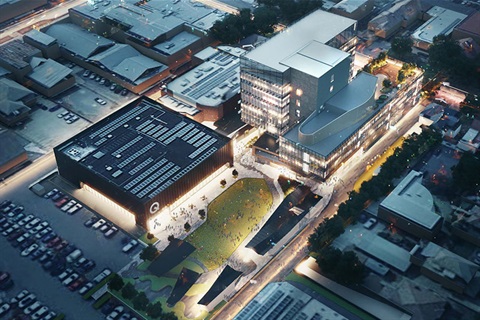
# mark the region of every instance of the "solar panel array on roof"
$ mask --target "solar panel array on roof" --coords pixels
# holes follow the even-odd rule
[[[104,179],[143,201],[147,201],[167,188],[228,143],[228,139],[220,136],[212,130],[202,125],[168,110],[144,98],[143,97],[71,139],[60,151],[65,154]]]

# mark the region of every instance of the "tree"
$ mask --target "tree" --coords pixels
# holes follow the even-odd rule
[[[198,212],[199,215],[202,220],[205,219],[206,215],[206,213],[204,209],[200,209]]]
[[[128,281],[123,288],[121,293],[123,298],[127,299],[131,299],[137,295],[138,293],[134,286],[130,283]]]
[[[388,79],[384,79],[382,83],[383,85],[383,87],[388,88],[390,88],[392,84],[392,82]]]
[[[172,312],[168,312],[163,314],[161,319],[164,320],[176,320],[178,319],[176,315]]]
[[[145,310],[147,306],[149,303],[149,301],[144,291],[141,291],[132,299],[133,305],[135,309],[141,311]]]
[[[187,233],[191,228],[191,225],[187,222],[184,224],[184,228]]]
[[[158,253],[158,251],[156,247],[154,245],[150,244],[141,252],[140,257],[141,259],[150,261],[154,260]]]
[[[412,51],[413,41],[408,37],[397,37],[395,38],[394,38],[391,44],[391,49],[397,54],[401,57],[402,57],[411,53]]]
[[[149,316],[153,318],[157,318],[161,316],[163,311],[161,303],[157,301],[158,302],[153,303],[149,303],[147,307],[146,306],[146,311]]]
[[[405,78],[405,72],[403,70],[399,70],[397,75],[397,79],[396,79],[399,84],[404,82]]]
[[[476,156],[468,152],[463,154],[459,161],[457,165],[452,168],[452,174],[453,182],[458,189],[463,192],[475,193],[479,191],[480,177],[480,160]]]
[[[170,242],[174,240],[175,239],[174,235],[169,235],[167,239],[169,240],[167,241],[171,241]]]
[[[338,249],[331,246],[322,249],[319,254],[320,254],[318,258],[317,259],[317,264],[319,265],[323,272],[327,273],[327,274],[331,273],[335,270],[336,266],[336,265],[341,258],[342,256],[342,252]]]
[[[148,232],[147,235],[147,239],[151,240],[152,238],[153,240],[154,236],[152,233]]]
[[[346,285],[357,284],[363,282],[364,272],[364,267],[356,255],[353,251],[347,251],[343,253],[342,257],[336,266],[335,271],[335,280],[340,283]]]
[[[273,26],[278,22],[277,15],[277,10],[271,8],[263,7],[258,7],[254,12],[254,25],[257,32],[264,35],[272,33],[274,30]]]
[[[232,175],[236,178],[238,176],[238,172],[235,168],[232,172]]]
[[[225,187],[225,186],[227,183],[225,179],[222,179],[220,182],[221,186],[224,187]]]
[[[112,290],[118,291],[124,286],[124,282],[122,277],[115,273],[109,282],[108,287]]]

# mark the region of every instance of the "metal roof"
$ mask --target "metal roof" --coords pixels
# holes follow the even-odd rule
[[[272,68],[280,72],[286,71],[289,67],[281,62],[298,52],[311,42],[314,41],[325,44],[340,33],[356,23],[356,21],[351,19],[327,12],[321,10],[317,10],[302,19],[298,22],[292,25],[263,44],[246,54],[245,57],[252,60]]]
[[[56,42],[56,39],[52,37],[47,34],[42,32],[35,29],[32,29],[32,30],[28,32],[23,36],[31,39],[34,41],[44,45],[47,46]]]
[[[49,27],[46,33],[54,38],[56,38],[60,46],[70,52],[79,56],[85,60],[99,51],[103,50],[115,44],[115,42],[106,38],[100,36],[94,33],[89,32],[76,25],[68,23],[55,24]]]
[[[31,62],[38,62],[34,68],[33,66],[33,71],[27,75],[28,78],[47,88],[51,88],[60,82],[66,77],[72,73],[71,69],[51,59],[33,58]]]
[[[228,143],[229,139],[218,134],[214,131],[190,119],[180,115],[147,98],[139,98],[131,103],[63,143],[56,149],[89,170],[93,172],[103,181],[131,194],[145,203],[188,173],[194,170],[200,164]]]
[[[28,66],[30,58],[37,56],[41,56],[41,51],[38,49],[30,45],[19,40],[14,40],[5,44],[0,47],[0,59],[6,63],[17,69],[22,69]]]
[[[431,229],[441,220],[441,216],[434,212],[434,201],[431,194],[421,183],[423,175],[422,173],[412,170],[380,204],[383,207],[406,219],[427,229]]]

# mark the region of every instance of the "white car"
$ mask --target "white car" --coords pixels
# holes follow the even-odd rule
[[[112,226],[108,231],[104,233],[104,235],[106,238],[110,238],[114,236],[118,231],[118,227],[117,229],[115,226]]]
[[[106,105],[107,103],[106,101],[100,98],[95,98],[95,101],[101,105]]]
[[[128,253],[129,252],[135,247],[138,245],[138,241],[133,239],[134,240],[132,240],[126,245],[122,248],[122,250],[124,253]]]
[[[75,115],[66,121],[68,123],[66,124],[71,124],[79,120],[79,117]]]
[[[36,311],[42,307],[42,304],[38,301],[36,301],[36,302],[25,308],[24,311],[25,314],[28,315]]]
[[[1,317],[8,312],[11,308],[11,306],[7,303],[5,303],[0,306],[0,317]]]
[[[79,278],[79,275],[76,273],[74,273],[72,274],[61,283],[65,286],[71,285],[70,284]]]
[[[34,243],[27,248],[21,252],[21,256],[25,257],[29,255],[33,252],[39,248],[39,245],[35,243]]]
[[[106,320],[113,320],[117,319],[120,314],[118,314],[120,313],[116,311],[112,311],[106,318]]]
[[[63,118],[69,114],[69,111],[64,111],[60,113],[56,116],[59,118]]]
[[[93,229],[97,229],[104,225],[107,222],[103,219],[98,220],[94,225],[93,223],[92,227]]]
[[[44,316],[42,320],[50,320],[54,319],[57,315],[55,312],[51,311],[45,316]]]
[[[48,222],[44,221],[28,231],[32,234],[36,234],[43,230],[44,229],[49,226]]]
[[[65,212],[69,210],[70,208],[76,204],[76,201],[74,200],[70,200],[68,203],[61,207],[61,211]]]
[[[23,226],[31,221],[35,218],[34,215],[31,214],[27,216],[18,222],[19,225],[22,226]]]
[[[44,198],[48,199],[49,198],[56,194],[57,192],[58,194],[58,189],[55,188],[53,189],[46,194],[45,193]]]
[[[93,282],[97,284],[101,282],[103,280],[108,276],[111,274],[111,270],[107,268],[105,269],[93,279]]]
[[[36,295],[31,293],[30,293],[21,300],[20,301],[18,305],[18,307],[22,309],[25,308],[31,304],[35,301],[36,301]]]
[[[47,227],[45,228],[36,234],[35,237],[36,239],[40,239],[44,237],[47,234],[52,231],[52,228],[51,227]]]
[[[37,320],[41,318],[46,315],[49,310],[50,309],[46,306],[43,306],[34,313],[31,317],[33,320]]]
[[[29,293],[29,291],[27,290],[22,290],[22,291],[18,293],[15,297],[13,297],[10,301],[11,304],[15,304],[24,299]]]
[[[58,279],[61,281],[65,280],[69,275],[73,273],[73,270],[69,268],[67,269],[62,273],[58,276]]]
[[[25,225],[26,230],[27,229],[30,229],[34,227],[39,223],[40,223],[41,219],[39,218],[34,218],[34,219],[30,221],[30,222]]]
[[[68,214],[72,215],[76,213],[78,211],[83,207],[81,204],[77,203],[77,204],[70,208],[67,212]]]
[[[93,283],[89,282],[87,283],[81,288],[79,288],[81,289],[77,292],[81,295],[85,294],[87,292],[93,287]]]

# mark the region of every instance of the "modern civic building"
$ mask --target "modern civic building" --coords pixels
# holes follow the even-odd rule
[[[208,176],[227,163],[233,163],[233,148],[229,139],[194,121],[168,109],[148,98],[140,98],[56,147],[54,151],[60,176],[77,186],[99,194],[109,199],[134,216],[137,224],[147,227],[147,222],[150,217],[188,192]]]
[[[216,49],[208,47],[195,55],[196,60],[204,62],[166,85],[168,96],[161,97],[161,101],[168,107],[191,117],[200,122],[207,121],[215,122],[230,113],[239,108],[240,90],[240,81],[239,77],[240,69],[240,57],[245,51],[244,49],[227,46],[218,46]]]
[[[285,164],[293,170],[306,175],[313,175],[321,179],[326,179],[348,159],[357,150],[371,146],[392,125],[396,123],[404,111],[417,102],[422,77],[420,71],[399,90],[394,90],[385,102],[376,101],[378,81],[376,76],[363,72],[352,78],[352,63],[356,38],[355,33],[356,21],[320,10],[309,15],[259,47],[242,56],[240,73],[241,83],[241,112],[243,121],[275,137],[279,143],[279,150],[268,150],[261,151],[257,144],[254,149],[257,160],[261,162],[276,162]],[[271,155],[273,151],[278,155],[276,159]]]

